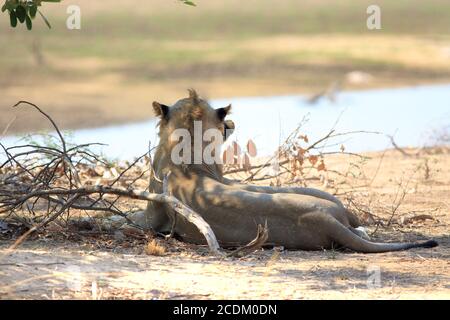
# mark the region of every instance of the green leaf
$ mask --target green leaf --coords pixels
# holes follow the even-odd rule
[[[29,13],[31,18],[35,18],[37,11],[37,6],[34,4],[32,4],[29,8]]]
[[[21,5],[19,5],[15,10],[17,18],[20,22],[21,23],[23,23],[25,20],[25,18],[27,15],[25,8]]]
[[[42,14],[40,10],[38,10],[38,12],[50,30],[51,28],[51,26],[49,22],[46,17]]]
[[[192,6],[196,6],[196,4],[194,2],[187,0],[182,2],[184,2],[184,4]]]
[[[15,11],[11,11],[10,14],[10,23],[12,27],[16,27],[17,25],[17,17]]]
[[[5,12],[7,8],[7,3],[6,3],[2,6],[1,11],[4,12]]]
[[[10,12],[16,9],[18,5],[18,2],[17,1],[13,1],[9,0],[7,1],[6,1],[5,5],[8,11],[10,11]]]
[[[27,15],[26,16],[26,25],[28,30],[31,30],[32,28],[32,22],[31,18]]]

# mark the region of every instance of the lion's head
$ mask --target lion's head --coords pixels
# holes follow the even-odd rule
[[[182,154],[184,164],[188,161],[199,164],[197,156],[192,156],[196,148],[202,156],[212,142],[216,145],[221,145],[233,131],[235,127],[233,121],[224,119],[230,113],[231,105],[221,108],[213,109],[206,100],[200,98],[195,90],[189,89],[189,97],[179,100],[172,106],[168,106],[155,101],[153,107],[155,114],[160,118],[159,127],[160,146],[164,145],[170,152],[174,151]],[[189,154],[180,148],[180,141],[190,145]],[[218,154],[213,151],[214,158]],[[202,157],[202,163],[206,160]],[[206,163],[210,164],[207,159]]]

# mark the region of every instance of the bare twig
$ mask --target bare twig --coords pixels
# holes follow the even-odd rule
[[[227,254],[227,257],[242,257],[251,253],[261,248],[266,242],[268,238],[268,233],[269,231],[267,225],[267,220],[264,227],[262,225],[258,225],[256,238],[250,242],[248,244],[238,248],[235,250]]]
[[[95,155],[84,149],[94,144],[83,144],[68,148],[63,135],[53,119],[35,104],[25,101],[19,101],[14,107],[25,104],[33,107],[50,121],[59,136],[61,147],[49,147],[29,144],[7,148],[2,146],[8,159],[0,168],[8,171],[7,177],[0,182],[0,213],[12,213],[22,208],[26,208],[31,215],[29,230],[19,237],[9,249],[14,250],[31,234],[40,230],[72,208],[91,211],[108,211],[123,216],[130,222],[126,214],[117,208],[115,204],[120,197],[146,201],[152,201],[166,203],[177,213],[195,225],[204,236],[213,254],[220,254],[220,247],[211,228],[199,214],[168,193],[168,176],[164,181],[164,194],[156,194],[134,189],[132,185],[138,179],[134,179],[127,189],[119,188],[115,186],[145,155],[138,158],[127,168],[125,168],[108,186],[100,185],[93,186],[84,184],[76,165],[72,162],[72,158],[79,158],[78,163],[85,159],[89,162],[100,159]],[[39,203],[47,203],[47,212],[40,221],[35,221],[43,215],[35,215],[35,206]],[[106,199],[105,196],[116,196],[115,200]],[[21,150],[13,155],[13,150]]]
[[[60,131],[58,127],[52,118],[40,108],[36,105],[30,102],[22,100],[22,101],[17,102],[13,107],[17,107],[21,105],[22,104],[26,104],[35,108],[36,109],[49,120],[55,129],[61,141],[64,153],[68,152],[67,151],[66,147],[66,143],[61,132]]]
[[[395,140],[393,135],[387,135],[387,136],[390,140],[391,143],[393,147],[403,155],[407,157],[410,157],[418,155],[416,154],[411,154],[406,152],[403,148],[399,147]]]
[[[0,135],[1,136],[2,136],[6,135],[10,127],[14,122],[17,118],[17,116],[14,116],[7,124],[3,131]]]

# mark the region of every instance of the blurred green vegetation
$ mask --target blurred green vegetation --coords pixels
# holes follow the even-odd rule
[[[90,56],[126,58],[130,60],[141,59],[146,54],[159,49],[152,43],[156,41],[179,40],[189,41],[198,40],[227,40],[231,43],[257,37],[264,37],[283,34],[305,35],[324,34],[342,34],[355,35],[379,33],[386,35],[392,34],[420,36],[448,36],[450,32],[450,0],[433,0],[427,1],[417,0],[351,1],[347,0],[335,1],[304,1],[284,0],[275,2],[266,0],[254,1],[229,2],[220,0],[197,1],[197,7],[179,6],[174,0],[172,6],[159,6],[161,1],[138,2],[131,7],[112,3],[103,10],[89,10],[92,6],[89,2],[81,0],[72,3],[79,4],[82,14],[82,30],[67,30],[65,26],[66,15],[65,10],[70,1],[66,1],[42,9],[55,27],[50,32],[43,23],[36,26],[31,34],[19,29],[10,30],[6,16],[2,16],[0,35],[0,43],[8,55],[20,53],[20,46],[35,37],[45,40],[46,49],[55,53],[79,56]],[[366,28],[366,7],[371,4],[379,4],[382,11],[382,30],[372,32]],[[159,60],[166,57],[170,63],[179,56],[163,52],[150,57]],[[223,6],[215,6],[210,3],[224,2]],[[188,50],[186,60],[191,57]]]
[[[47,4],[40,9],[53,26],[50,30],[40,18],[35,20],[31,31],[21,28],[11,28],[8,14],[0,14],[0,44],[2,51],[0,62],[0,89],[8,98],[8,104],[27,97],[46,102],[53,96],[61,97],[60,101],[50,103],[57,110],[76,106],[88,115],[93,106],[116,105],[115,113],[104,113],[102,121],[120,121],[128,116],[132,121],[149,112],[143,106],[131,116],[129,110],[121,111],[118,89],[122,99],[140,103],[150,87],[154,96],[178,96],[181,88],[194,87],[202,89],[212,96],[289,93],[319,90],[354,70],[362,70],[374,76],[372,82],[356,88],[360,88],[450,81],[450,0],[279,0],[196,0],[196,6],[184,5],[178,0],[115,0],[107,3],[89,0],[65,0],[56,4]],[[381,9],[382,30],[368,30],[366,26],[367,6],[377,4]],[[81,30],[66,29],[67,8],[71,4],[81,8]],[[83,121],[96,125],[95,119],[86,119],[79,114]],[[52,84],[53,92],[49,93],[47,84]]]
[[[18,26],[18,24],[25,24],[28,30],[32,30],[33,21],[37,14],[41,16],[46,25],[50,28],[52,27],[44,15],[40,12],[39,7],[44,3],[49,2],[56,3],[62,0],[5,0],[1,8],[1,12],[9,15],[10,23],[11,27],[14,28]]]

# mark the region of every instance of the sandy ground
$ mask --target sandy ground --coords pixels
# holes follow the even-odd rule
[[[36,244],[22,247],[2,263],[14,261],[18,265],[2,266],[2,278],[6,283],[0,287],[1,298],[52,299],[81,298],[86,299],[176,299],[180,298],[207,299],[373,299],[381,298],[398,299],[450,299],[449,256],[443,257],[441,253],[444,249],[416,250],[408,252],[377,255],[318,252],[284,252],[278,255],[270,251],[263,252],[242,260],[224,260],[196,255],[171,255],[164,257],[94,251],[72,244],[57,246]],[[379,270],[380,282],[372,281]]]
[[[435,238],[441,246],[431,249],[415,249],[403,252],[379,254],[366,254],[342,252],[332,250],[315,252],[295,251],[282,251],[278,248],[262,250],[243,258],[219,258],[208,255],[207,248],[181,244],[174,240],[157,240],[168,249],[163,257],[144,254],[145,241],[132,244],[113,238],[102,240],[79,237],[38,237],[26,242],[10,254],[6,249],[13,241],[6,240],[0,241],[0,299],[197,299],[450,299],[450,238],[449,231],[450,213],[450,155],[448,150],[435,149],[430,153],[407,157],[394,150],[381,153],[368,154],[371,158],[364,167],[364,175],[372,183],[361,191],[352,191],[351,198],[361,206],[368,206],[372,214],[387,221],[394,211],[392,225],[377,228],[374,238],[383,241],[409,241]],[[328,167],[341,170],[350,164],[347,157],[336,157],[328,161]],[[405,190],[405,196],[397,210],[393,211],[400,190]],[[372,233],[377,227],[372,223],[368,229]],[[360,217],[367,222],[361,210]],[[347,192],[341,199],[346,202]]]

